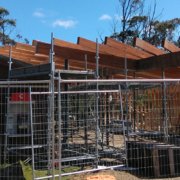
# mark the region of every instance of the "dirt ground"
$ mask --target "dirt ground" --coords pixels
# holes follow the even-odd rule
[[[76,175],[68,177],[67,178],[66,180],[113,180],[112,176],[116,180],[180,180],[180,177],[170,178],[163,178],[163,179],[161,178],[155,179],[156,178],[152,179],[146,178],[147,179],[141,178],[139,178],[129,173],[123,171],[119,171],[107,170],[108,171],[95,172],[97,173],[84,174]]]
[[[168,178],[157,178],[159,179],[152,178],[154,179],[146,178],[139,178],[127,172],[123,171],[106,170],[106,171],[97,172],[93,173],[89,173],[76,175],[65,177],[62,178],[62,180],[180,180],[180,177]],[[122,148],[124,145],[124,139],[123,135],[119,135],[111,134],[109,136],[109,144],[111,147],[118,148]],[[83,130],[82,133],[80,130],[79,134],[73,136],[69,143],[73,143],[84,144],[83,134]],[[93,143],[95,140],[95,134],[93,131],[89,131],[88,134],[88,143]],[[104,141],[106,138],[107,137],[104,137]]]

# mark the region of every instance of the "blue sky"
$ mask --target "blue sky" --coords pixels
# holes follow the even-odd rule
[[[48,42],[50,42],[50,35],[52,31],[54,33],[54,37],[67,41],[74,42],[76,43],[78,36],[95,41],[96,38],[100,38],[100,34],[102,37],[109,36],[112,32],[112,21],[113,17],[119,17],[122,15],[118,14],[118,0],[30,0],[0,0],[0,6],[1,6],[9,10],[11,18],[15,18],[17,20],[17,24],[16,33],[20,33],[24,37],[30,40],[30,44],[33,39]],[[166,19],[170,19],[176,17],[180,17],[180,0],[157,0],[157,14],[163,10],[162,14],[160,17],[161,20]],[[146,0],[148,3],[153,2],[153,0]]]

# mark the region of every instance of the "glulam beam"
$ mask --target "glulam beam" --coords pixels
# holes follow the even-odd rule
[[[136,37],[135,39],[134,37],[134,46],[140,48],[145,51],[152,54],[153,55],[160,55],[165,54],[165,51],[162,50],[157,48],[151,44],[147,42]]]
[[[176,52],[180,51],[180,48],[175,45],[167,40],[164,40],[162,44],[163,47],[170,52]]]

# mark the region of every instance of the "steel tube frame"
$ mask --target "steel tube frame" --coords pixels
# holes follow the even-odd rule
[[[97,85],[96,90],[92,91],[73,91],[61,92],[61,83],[63,83],[59,75],[58,87],[58,91],[56,92],[55,93],[54,86],[54,78],[51,80],[53,80],[49,92],[42,92],[43,95],[44,94],[48,94],[52,95],[52,99],[51,100],[52,106],[50,106],[52,111],[51,115],[52,131],[54,128],[54,95],[57,94],[58,94],[58,108],[59,112],[58,115],[59,131],[59,135],[61,135],[61,94],[85,93],[96,93],[97,97],[96,98],[96,107],[97,105],[96,114],[96,123],[97,121],[96,128],[97,128],[96,131],[98,130],[99,112],[98,105],[99,107],[99,93],[104,92],[120,92],[120,90],[99,90],[98,85],[99,82],[101,82],[103,81],[98,79],[94,81],[97,83]],[[32,95],[35,94],[41,94],[42,93],[37,92],[31,92],[31,85],[29,89],[30,97],[30,114],[31,126],[33,125],[32,112]],[[170,81],[168,78],[168,81],[165,79],[159,79],[162,81],[155,81],[149,80],[149,82],[156,82],[160,83],[160,82],[165,84],[166,82],[179,82],[180,80],[180,79],[173,79],[173,81]],[[61,164],[60,166],[61,158],[61,140],[59,143],[59,155],[60,153],[59,160],[59,173],[61,173]],[[53,178],[57,177],[61,178],[64,174],[55,175],[54,171],[53,170],[52,176],[48,176],[48,178],[54,177]],[[164,87],[163,90],[164,95],[163,102],[167,103],[166,102],[166,87]],[[34,148],[33,139],[31,143],[32,147],[32,153],[33,155]],[[114,82],[119,83],[123,81],[121,80],[113,80],[113,83]],[[111,81],[107,80],[102,80],[105,82],[111,83],[112,81],[111,79]],[[52,132],[52,144],[54,141],[54,135]],[[98,154],[98,142],[97,140],[97,150],[96,154],[97,156]],[[32,128],[31,131],[32,135],[31,139],[33,136],[33,127],[30,128]],[[134,79],[133,81],[131,80],[130,82],[134,83]],[[52,157],[54,153],[54,151],[53,150],[52,153]],[[143,81],[139,81],[138,79],[138,82],[145,82]],[[38,178],[32,177],[35,179],[40,179]],[[87,82],[90,80],[84,80]],[[113,166],[109,167],[107,168],[113,168],[111,167]],[[68,175],[72,174],[74,173],[70,173]],[[71,82],[74,82],[72,79]],[[52,165],[53,165],[54,168],[54,162]],[[12,81],[8,81],[9,83]],[[8,85],[6,81],[7,87]],[[85,172],[87,171],[83,171],[81,172]],[[98,155],[97,159],[98,161]],[[54,143],[53,146],[54,148]],[[53,157],[52,160],[53,162]]]
[[[67,93],[65,93],[64,100],[64,105],[63,103],[64,109],[63,117],[64,121],[63,138],[63,143],[66,143],[68,139],[68,135],[67,137],[68,131],[67,133],[69,124],[68,122],[69,120],[69,110],[68,101],[69,97]],[[69,68],[69,63],[68,59],[65,59],[64,66],[65,70],[68,70]],[[68,91],[69,86],[67,85],[69,84],[65,84],[64,86],[64,90],[65,92]]]
[[[119,165],[115,166],[108,167],[93,169],[89,170],[81,171],[76,172],[68,173],[61,174],[61,176],[67,176],[79,174],[84,173],[97,172],[95,171],[105,170],[112,169],[110,170],[115,169],[122,168],[122,170],[126,168],[125,167],[124,165]],[[45,179],[52,178],[52,176],[45,176],[43,177],[35,178],[35,180],[41,180]],[[129,170],[133,170],[135,168],[128,168]],[[55,177],[57,177],[60,175],[55,175]]]
[[[7,153],[6,155],[7,151],[7,117],[6,115],[5,122],[5,139],[4,154],[4,164],[6,161],[6,157]],[[12,62],[12,46],[10,46],[9,53],[9,60],[8,64],[9,62],[8,73],[8,82],[10,80],[10,74]],[[9,99],[10,92],[10,88],[9,83],[7,84],[8,86],[8,90],[7,95],[8,93],[7,100],[8,103],[7,108],[7,114],[9,114],[9,101],[10,97]]]
[[[99,88],[98,81],[96,83],[96,168],[98,167],[99,161],[99,154],[98,147],[99,141],[98,143],[99,138],[98,135],[99,137],[98,131],[100,131],[99,126],[99,94],[98,92]],[[98,39],[96,39],[96,79],[98,80],[99,78],[99,48]]]
[[[157,82],[155,83],[168,82],[180,82],[180,79],[126,79],[128,80],[122,79],[91,79],[83,80],[77,79],[73,79],[73,83],[84,83],[88,82],[89,83],[97,83],[95,82],[104,83],[126,83],[124,82],[132,83],[145,82],[143,83],[149,82],[153,83]],[[8,83],[10,87],[12,85],[25,84],[37,84],[50,83],[50,80],[44,80],[38,81],[40,80],[35,81],[31,80],[33,81],[0,81],[0,86],[3,85],[8,85]],[[61,78],[61,83],[72,83],[72,80],[62,80]],[[54,78],[54,80],[58,80],[58,78]]]
[[[126,83],[124,82],[132,83],[145,82],[143,83],[149,82],[154,83],[154,82],[158,83],[165,82],[180,82],[180,79],[89,79],[85,80],[79,79],[73,79],[73,83],[86,83],[84,82],[93,83],[97,83],[95,82],[104,83]],[[61,80],[61,83],[72,83],[72,80]]]
[[[52,179],[55,180],[55,176],[54,178],[55,172],[55,166],[54,168],[55,162],[55,134],[54,125],[55,127],[54,120],[54,68],[55,70],[54,63],[54,58],[53,60],[54,50],[53,36],[53,32],[51,35],[51,50],[50,54],[51,70],[51,81],[50,86],[51,86],[50,88],[52,93],[51,95],[50,102],[51,100],[50,104],[51,114],[50,112],[51,116],[51,120],[52,136],[52,164],[51,162],[52,166],[52,175],[53,175]]]
[[[54,51],[53,34],[52,32],[51,34],[51,47],[49,57],[49,61],[51,65],[51,69],[49,85],[49,91],[48,108],[48,153],[47,151],[48,157],[48,172],[49,174],[52,169],[51,175],[52,173],[52,178],[53,180],[55,179],[54,175],[55,173],[54,164],[55,160],[54,149],[55,144],[54,139],[55,134],[54,129],[54,63],[53,59]],[[51,155],[52,153],[52,157]]]
[[[39,84],[48,83],[51,81],[49,80],[43,80],[39,81],[41,80],[35,80],[37,81],[33,80],[29,81],[30,80],[24,81],[14,81],[16,80],[11,81],[7,80],[9,81],[0,81],[0,85],[5,85],[9,84],[9,86],[13,85],[26,84]]]
[[[29,99],[30,103],[29,106],[30,112],[30,116],[31,130],[31,146],[32,160],[32,174],[33,180],[35,179],[35,167],[34,162],[35,164],[34,155],[34,138],[33,133],[34,135],[33,126],[33,118],[32,103],[32,98],[31,89],[31,85],[29,88],[29,93],[30,101]]]
[[[122,93],[121,89],[121,85],[119,85],[119,90],[120,98],[119,96],[120,105],[121,119],[123,122],[123,113],[124,115],[123,108],[122,99],[122,95],[121,91]],[[126,141],[125,132],[124,121],[123,124],[123,133],[124,145],[126,152],[125,150],[126,156],[127,159],[127,154],[126,145]]]
[[[167,108],[166,103],[167,105],[166,89],[166,82],[163,82],[162,85],[162,97],[163,95],[162,100],[162,109],[163,107],[162,111],[163,115],[163,120],[164,140],[167,144],[168,140],[168,121]],[[162,73],[162,78],[165,79],[165,72],[163,68]]]
[[[12,46],[10,46],[9,53],[9,62],[7,63],[9,63],[8,76],[8,81],[10,78],[10,72],[12,68]]]
[[[87,115],[88,109],[86,105],[85,104],[85,109],[84,124],[84,131],[85,145],[86,149],[88,149],[88,142],[87,127]],[[87,71],[87,54],[85,54],[85,71]],[[85,98],[84,103],[87,104],[87,93],[84,94],[84,100]],[[87,82],[85,85],[85,91],[87,91]],[[87,79],[87,74],[85,77],[86,81]]]
[[[91,91],[61,91],[61,94],[88,94],[103,93],[107,93],[105,92],[110,93],[115,92],[119,92],[119,90],[100,90],[96,91],[98,90],[95,90]],[[32,92],[32,94],[42,94],[40,95],[45,94],[51,94],[51,92]],[[53,93],[58,94],[58,92],[56,91]]]
[[[58,152],[59,158],[58,156],[59,160],[59,164],[58,162],[59,168],[59,180],[61,180],[61,158],[62,160],[61,155],[62,150],[61,137],[61,84],[60,80],[61,76],[60,75],[60,71],[58,74],[59,79],[58,84],[58,131],[59,137],[58,142],[59,154]]]
[[[125,116],[125,121],[128,121],[128,110],[129,112],[128,105],[128,82],[126,81],[125,84],[125,113],[126,111]],[[127,59],[125,54],[124,66],[125,80],[128,80],[127,79],[128,70],[127,63]],[[127,125],[127,138],[129,141],[129,128]],[[124,131],[123,129],[123,133],[125,137],[125,130]],[[124,120],[123,122],[123,128],[124,130]]]

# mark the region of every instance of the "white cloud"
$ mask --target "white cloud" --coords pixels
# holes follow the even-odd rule
[[[55,20],[52,25],[54,26],[52,27],[62,27],[67,29],[70,28],[74,27],[77,23],[77,21],[71,20],[67,20],[57,19],[59,20]]]
[[[45,16],[45,15],[42,9],[37,9],[33,14],[33,16],[40,18],[44,18]]]
[[[102,14],[104,15],[100,16],[99,20],[104,20],[102,21],[107,20],[111,20],[113,18],[111,16],[107,14]]]

